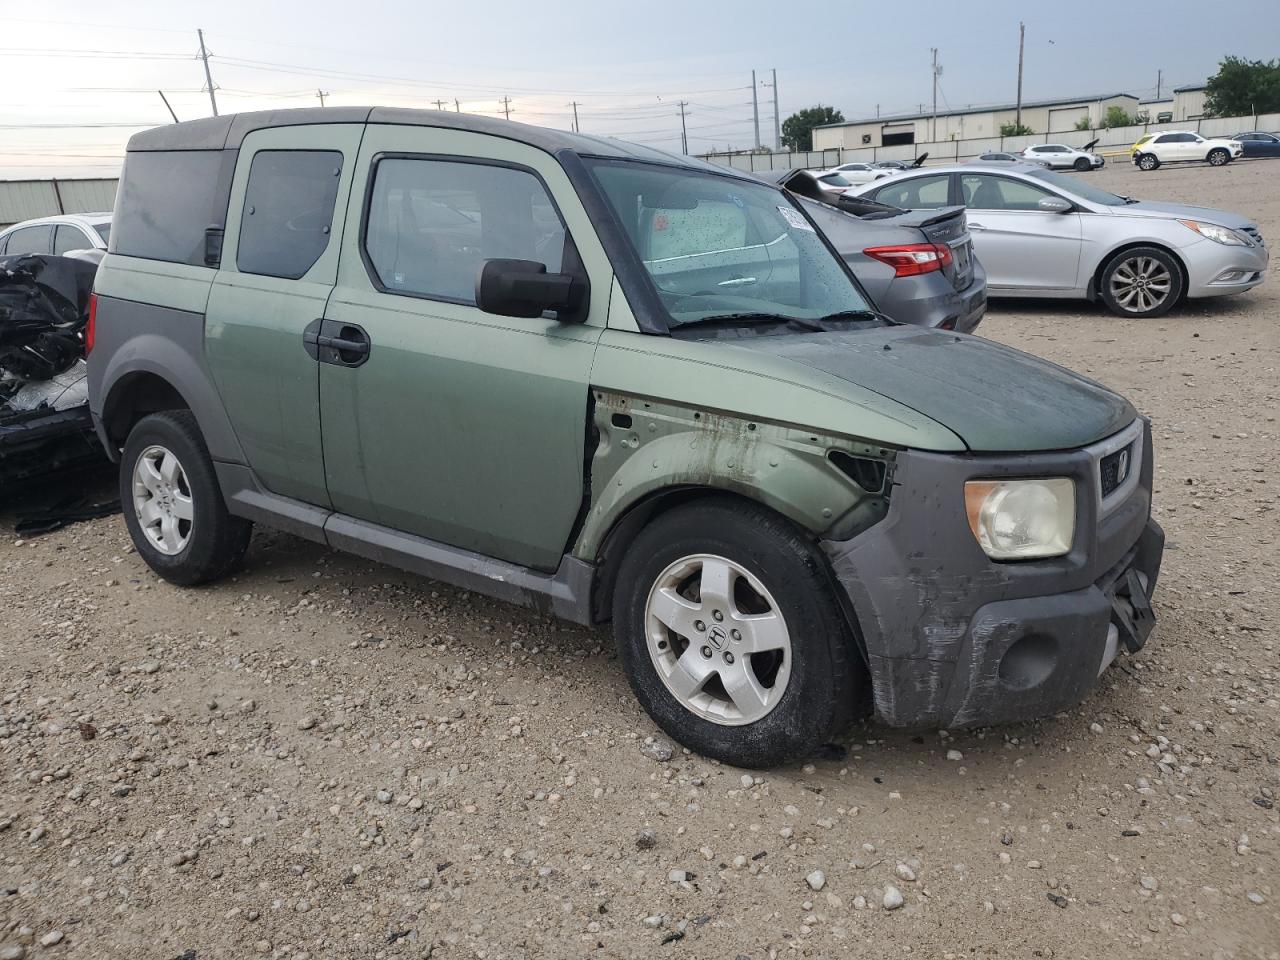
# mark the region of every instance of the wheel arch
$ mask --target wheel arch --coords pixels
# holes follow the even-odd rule
[[[1172,256],[1182,273],[1183,289],[1179,302],[1186,298],[1186,290],[1190,276],[1186,262],[1176,249],[1165,242],[1157,240],[1136,240],[1125,242],[1106,252],[1095,267],[1088,289],[1088,300],[1095,301],[1101,298],[1102,277],[1107,267],[1118,255],[1131,250],[1142,248],[1153,248]]]
[[[178,409],[192,410],[191,405],[179,389],[161,374],[145,369],[137,369],[121,375],[112,385],[106,396],[101,413],[102,429],[113,453],[122,447],[132,427],[145,415],[165,410]]]

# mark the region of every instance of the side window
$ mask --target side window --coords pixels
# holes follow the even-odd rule
[[[62,224],[56,227],[54,238],[53,255],[63,255],[69,251],[76,250],[91,249],[93,245],[88,238],[78,227]]]
[[[484,261],[500,257],[542,262],[551,274],[561,270],[566,243],[566,230],[541,181],[529,171],[502,166],[430,159],[384,158],[377,163],[365,229],[364,248],[369,266],[385,290],[473,305],[477,273]]]
[[[1159,144],[1176,142],[1178,136],[1171,134],[1158,136],[1152,143]]]
[[[303,278],[328,246],[342,163],[342,153],[334,151],[267,150],[258,152],[253,158],[247,183],[237,251],[237,268],[240,272],[291,279]]]
[[[894,181],[890,180],[889,184],[874,193],[873,198],[880,202],[907,209],[934,208],[946,206],[948,202],[950,174],[942,174]]]
[[[49,254],[51,247],[52,225],[37,225],[14,230],[9,236],[5,254],[12,256],[37,254],[42,255]]]
[[[1036,210],[1039,200],[1050,195],[1048,192],[1024,182],[1003,177],[980,175],[964,175],[961,179],[962,196],[967,207],[984,210]]]
[[[134,151],[127,154],[118,191],[113,227],[112,252],[120,255],[205,267],[205,233],[210,226],[224,227],[236,157],[236,151],[212,150],[184,151]]]

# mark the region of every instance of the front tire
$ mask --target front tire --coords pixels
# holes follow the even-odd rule
[[[1078,157],[1074,163],[1074,169],[1078,172],[1088,172],[1091,168],[1091,164],[1089,160],[1083,157]]]
[[[246,552],[253,524],[228,514],[211,459],[193,415],[188,410],[172,410],[145,416],[131,429],[122,454],[120,466],[120,497],[127,528],[140,557],[161,577],[178,585],[193,585],[217,579],[229,572]]]
[[[1101,275],[1101,296],[1108,308],[1117,315],[1128,318],[1145,319],[1165,315],[1181,298],[1186,288],[1186,279],[1182,267],[1174,257],[1163,249],[1154,247],[1138,247],[1119,252],[1108,262]]]
[[[666,733],[703,755],[740,767],[765,767],[811,756],[868,704],[866,675],[821,556],[814,544],[782,518],[758,506],[720,498],[677,508],[654,519],[637,537],[622,560],[613,603],[613,623],[619,654],[638,701]]]
[[[1229,152],[1223,148],[1215,148],[1208,153],[1207,158],[1208,163],[1212,166],[1223,166],[1230,162],[1231,158]]]
[[[1137,161],[1137,166],[1144,171],[1155,171],[1160,165],[1160,160],[1155,156],[1149,153],[1140,155]]]

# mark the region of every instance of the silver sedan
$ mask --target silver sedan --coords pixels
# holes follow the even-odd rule
[[[849,192],[903,208],[928,208],[962,204],[967,206],[975,253],[988,272],[988,296],[1101,299],[1115,314],[1131,317],[1159,317],[1184,299],[1241,293],[1263,282],[1269,255],[1256,223],[1239,215],[1204,207],[1133,200],[1093,187],[1078,178],[1031,165],[965,164],[912,171]]]

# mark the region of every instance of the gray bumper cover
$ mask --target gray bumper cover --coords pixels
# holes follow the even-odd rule
[[[1149,596],[1158,576],[1165,536],[1149,515],[1152,465],[1149,431],[1145,430],[1138,480],[1120,502],[1102,510],[1096,492],[1098,460],[1089,450],[1029,455],[960,457],[913,452],[898,455],[889,512],[883,521],[851,540],[823,543],[847,599],[867,653],[878,717],[892,726],[960,727],[1021,720],[1051,714],[1081,701],[1117,645],[1114,624],[1130,570],[1140,571]],[[962,488],[968,478],[1068,476],[1077,479],[1077,528],[1071,553],[1045,561],[995,563],[985,556],[967,525]]]

